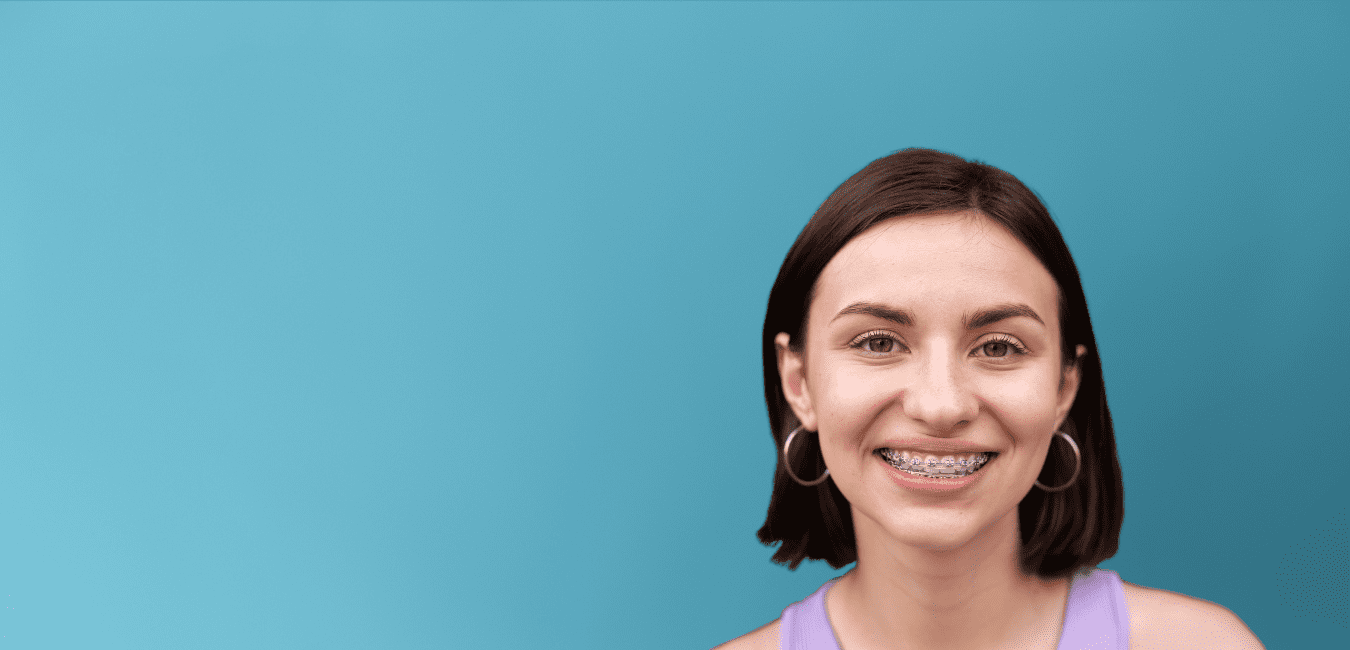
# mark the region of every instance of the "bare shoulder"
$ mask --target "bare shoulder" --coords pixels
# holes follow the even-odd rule
[[[1204,600],[1169,591],[1144,587],[1124,582],[1124,592],[1130,618],[1131,650],[1157,650],[1191,648],[1207,648],[1240,650],[1265,649],[1259,640],[1235,614],[1223,606]]]
[[[780,621],[776,620],[744,635],[718,646],[713,650],[779,650],[779,631]]]

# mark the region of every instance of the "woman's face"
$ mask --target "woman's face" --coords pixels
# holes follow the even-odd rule
[[[925,548],[956,548],[993,524],[1016,522],[1016,506],[1031,488],[1045,460],[1054,433],[1066,417],[1079,385],[1076,368],[1064,369],[1061,359],[1058,289],[1051,275],[1022,243],[979,212],[894,218],[871,228],[848,243],[823,269],[808,316],[805,355],[799,356],[787,350],[788,334],[777,335],[780,369],[787,398],[806,429],[819,431],[823,455],[832,479],[851,504],[859,535],[878,530],[901,542]],[[944,472],[949,456],[958,474],[970,470],[983,452],[989,460],[962,478],[928,478],[931,472]],[[887,457],[908,468],[920,462],[924,476],[897,467]]]

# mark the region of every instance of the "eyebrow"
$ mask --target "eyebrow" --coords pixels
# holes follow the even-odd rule
[[[1044,325],[1044,322],[1032,308],[1022,303],[1009,303],[986,308],[963,317],[963,323],[967,329],[978,329],[1009,318],[1022,317],[1030,318]],[[912,326],[915,318],[906,310],[868,302],[857,302],[846,307],[837,314],[831,322],[846,315],[855,314],[869,315],[891,321],[902,326]]]
[[[845,315],[856,314],[868,315],[891,321],[902,326],[912,326],[914,321],[912,315],[906,310],[888,307],[880,304],[865,302],[858,302],[849,305],[839,312],[831,321],[837,320]]]
[[[967,329],[977,329],[1009,318],[1022,317],[1030,318],[1044,325],[1044,321],[1039,316],[1031,307],[1020,303],[1012,304],[1011,303],[996,306],[978,311],[964,319]]]

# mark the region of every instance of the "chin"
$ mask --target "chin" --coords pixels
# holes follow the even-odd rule
[[[999,528],[998,523],[1008,521],[1016,522],[1016,509],[1011,510],[1012,518],[1002,517],[985,518],[990,513],[964,512],[944,512],[924,508],[901,513],[893,513],[880,521],[870,518],[876,532],[882,533],[891,540],[916,548],[939,551],[960,549],[982,538],[986,532]],[[856,529],[859,514],[855,509],[854,515]]]
[[[977,537],[981,529],[978,522],[960,513],[935,513],[928,509],[918,512],[907,512],[900,516],[892,515],[880,521],[873,519],[873,524],[879,524],[880,530],[876,530],[892,540],[912,547],[936,550],[946,550],[955,549],[965,546]],[[858,514],[855,509],[855,528],[858,521]]]
[[[943,551],[960,549],[970,543],[975,537],[975,531],[934,530],[930,531],[917,531],[912,530],[892,535],[896,540],[913,547],[929,550]]]

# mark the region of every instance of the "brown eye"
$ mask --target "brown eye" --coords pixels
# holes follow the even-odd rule
[[[972,352],[972,356],[981,356],[987,359],[1003,361],[1013,361],[1015,357],[1025,356],[1029,351],[1017,341],[1012,339],[996,338],[987,341],[979,346]]]
[[[879,330],[870,331],[860,335],[848,343],[848,347],[869,355],[884,355],[889,356],[902,353],[907,350],[899,338],[895,335]]]
[[[983,348],[986,355],[992,357],[1003,357],[1008,355],[1011,351],[1009,344],[1002,341],[993,341],[984,344]]]

